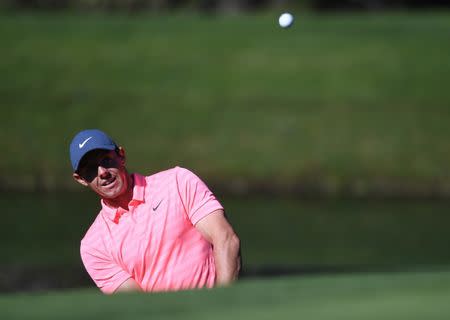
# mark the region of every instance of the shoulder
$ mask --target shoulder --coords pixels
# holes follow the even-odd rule
[[[87,231],[82,239],[80,243],[80,250],[85,252],[89,248],[96,248],[100,247],[105,244],[104,238],[107,231],[107,227],[100,210],[96,218]]]
[[[161,171],[146,177],[145,178],[147,188],[145,190],[145,198],[154,197],[156,194],[168,192],[172,194],[177,194],[179,195],[188,193],[192,191],[198,187],[196,186],[202,186],[203,182],[193,172],[188,169],[181,167],[177,166],[167,170]]]
[[[191,170],[179,166],[175,166],[175,167],[165,170],[156,173],[145,177],[145,178],[147,182],[154,181],[158,181],[170,179],[174,179],[176,180],[190,178],[197,177]]]

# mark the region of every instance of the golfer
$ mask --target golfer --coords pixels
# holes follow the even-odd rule
[[[101,209],[94,221],[81,241],[80,253],[85,268],[99,289],[107,294],[123,291],[160,291],[179,290],[227,285],[236,280],[240,269],[240,242],[224,214],[224,209],[206,185],[191,171],[178,167],[147,176],[136,173],[130,174],[125,167],[126,161],[125,150],[119,146],[105,133],[95,128],[78,132],[70,144],[70,156],[73,169],[73,177],[80,184],[93,190],[101,198]]]

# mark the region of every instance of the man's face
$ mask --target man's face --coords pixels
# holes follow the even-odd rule
[[[123,148],[119,148],[118,152],[106,150],[94,150],[86,154],[81,161],[78,170],[73,175],[78,182],[89,187],[103,198],[108,199],[113,199],[118,197],[126,192],[128,187],[128,174],[125,167],[125,160]]]

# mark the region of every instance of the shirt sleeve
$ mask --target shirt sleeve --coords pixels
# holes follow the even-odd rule
[[[183,168],[177,167],[177,173],[176,171],[178,189],[181,199],[186,210],[187,215],[193,225],[199,222],[203,218],[215,211],[223,208],[212,192],[208,188],[204,182],[200,178],[190,171]]]
[[[106,294],[111,294],[115,292],[125,281],[131,277],[127,272],[126,272],[111,259],[108,254],[107,254],[101,250],[85,245],[82,241],[80,249],[81,258],[88,273],[99,289]]]

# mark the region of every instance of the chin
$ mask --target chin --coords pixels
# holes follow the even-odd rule
[[[123,187],[125,186],[118,186],[118,188],[114,190],[110,190],[109,192],[106,192],[105,196],[110,199],[114,199],[119,197],[123,194],[125,193],[126,188]]]
[[[98,194],[103,198],[110,199],[114,199],[119,197],[126,192],[126,184],[121,181],[116,185],[115,185],[113,189],[109,190],[105,190],[99,189],[98,192],[99,190]]]

